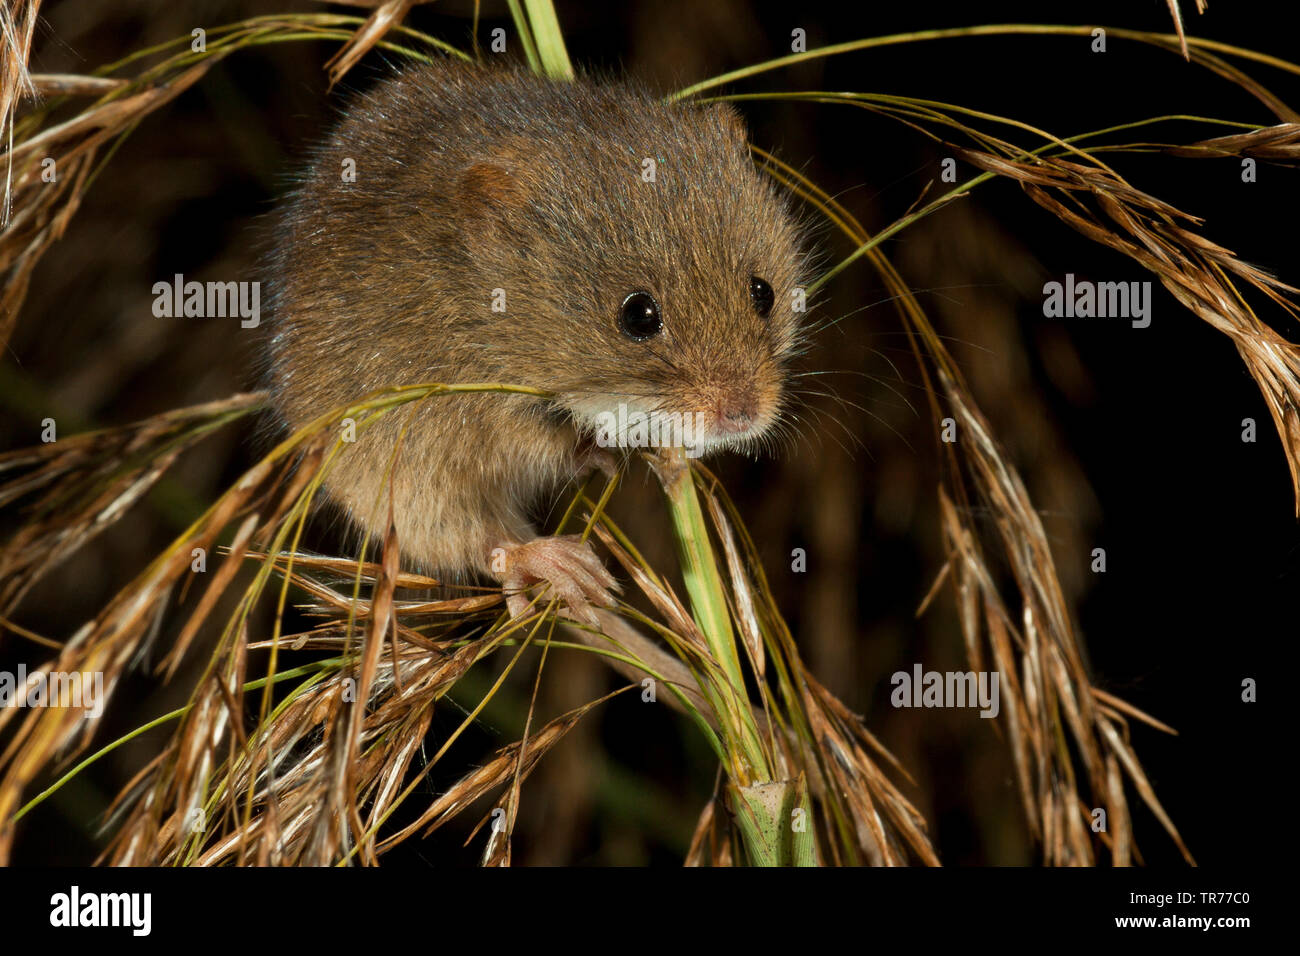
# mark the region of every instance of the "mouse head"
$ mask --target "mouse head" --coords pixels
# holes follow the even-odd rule
[[[489,267],[517,292],[510,311],[518,316],[518,334],[511,337],[509,370],[558,395],[557,404],[605,445],[685,444],[690,455],[724,447],[751,448],[777,424],[787,399],[788,365],[799,349],[806,265],[801,232],[783,195],[754,167],[739,114],[726,105],[701,107],[666,104],[643,93],[581,82],[548,87],[555,100],[546,129],[505,137],[496,156],[468,168],[461,182],[467,208],[487,213],[465,234],[475,259],[496,257]]]

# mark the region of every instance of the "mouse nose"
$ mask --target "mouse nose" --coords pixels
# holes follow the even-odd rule
[[[715,410],[717,424],[720,431],[730,434],[741,434],[748,431],[752,426],[756,415],[756,404],[752,395],[730,396],[719,401]]]

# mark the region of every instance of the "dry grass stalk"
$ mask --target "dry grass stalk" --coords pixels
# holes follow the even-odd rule
[[[326,63],[331,87],[335,84],[388,33],[392,27],[402,22],[417,0],[382,0],[371,5],[374,9],[366,21],[335,55]]]
[[[729,607],[740,631],[759,694],[755,718],[770,747],[770,758],[781,779],[808,778],[816,811],[811,816],[819,826],[817,849],[823,862],[841,865],[868,861],[878,865],[901,865],[913,859],[932,865],[939,864],[926,832],[926,822],[877,764],[878,757],[906,776],[894,758],[868,733],[862,723],[804,669],[792,637],[772,600],[756,549],[720,485],[706,469],[697,465],[697,486],[725,557]],[[648,622],[697,675],[701,687],[719,679],[721,665],[712,658],[690,612],[667,585],[619,543],[617,530],[606,521],[600,538],[660,612],[664,623]],[[716,806],[705,807],[700,825],[709,820],[711,861],[716,865],[738,857],[722,797],[715,797]],[[694,856],[702,852],[698,828]]]
[[[1005,680],[1003,697],[1010,742],[1022,796],[1033,832],[1042,840],[1047,862],[1057,865],[1091,865],[1094,861],[1090,829],[1093,807],[1105,808],[1108,827],[1127,836],[1112,847],[1112,859],[1118,866],[1128,862],[1131,827],[1127,806],[1113,769],[1116,757],[1190,863],[1191,855],[1159,803],[1129,745],[1114,730],[1124,720],[1117,709],[1097,705],[1041,522],[1018,475],[1011,469],[978,410],[963,403],[963,390],[940,372],[944,392],[965,444],[966,463],[991,513],[1022,602],[1018,622],[1004,602],[972,532],[945,490],[940,491],[941,515],[950,556],[948,566],[961,610],[962,627],[977,670],[983,666],[980,633],[987,635],[993,666]],[[1079,780],[1062,730],[1068,730],[1079,756],[1085,780]]]
[[[205,60],[158,86],[118,99],[111,99],[127,89],[119,86],[105,94],[96,104],[64,122],[24,139],[8,151],[5,204],[14,211],[0,234],[0,273],[3,277],[3,290],[0,294],[0,346],[11,335],[34,268],[44,252],[63,235],[94,174],[103,148],[129,131],[136,123],[180,94],[205,74],[213,60]],[[62,78],[57,86],[87,88],[90,78]],[[43,177],[52,170],[57,178],[51,181]]]
[[[1169,729],[1111,697],[1094,707],[1102,692],[1090,688],[1043,530],[1014,467],[1005,458],[957,369],[901,278],[847,211],[791,169],[763,154],[777,178],[805,196],[860,247],[881,273],[927,355],[921,371],[928,381],[927,363],[937,369],[938,389],[967,439],[944,448],[953,468],[940,494],[950,559],[935,588],[953,571],[968,657],[976,668],[982,667],[985,634],[1009,691],[1009,738],[1027,813],[1049,863],[1090,863],[1094,857],[1086,827],[1090,806],[1105,805],[1114,837],[1102,836],[1115,862],[1124,865],[1137,855],[1119,773],[1120,767],[1190,862],[1192,857],[1159,803],[1130,746],[1123,713]],[[821,93],[785,96],[849,104],[892,115],[927,135],[930,122],[959,129],[983,148],[969,149],[942,143],[978,168],[1019,181],[1029,196],[1072,228],[1127,255],[1157,275],[1165,287],[1194,314],[1230,336],[1264,395],[1284,444],[1300,514],[1300,350],[1259,319],[1233,283],[1243,281],[1294,318],[1295,305],[1285,294],[1297,291],[1193,231],[1200,221],[1131,186],[1087,151],[1014,121],[904,98]],[[1206,61],[1206,65],[1252,92],[1284,121],[1276,126],[1163,149],[1170,154],[1192,156],[1252,155],[1280,162],[1296,161],[1294,110],[1230,64]],[[998,595],[984,558],[981,531],[971,523],[964,476],[968,475],[999,533],[995,545],[1012,567],[1022,607],[1019,627]],[[948,111],[1023,127],[1043,136],[1050,145],[1030,153],[951,117]],[[1062,730],[1066,724],[1079,749],[1084,780],[1077,778]],[[923,215],[958,196],[978,179],[923,208]]]
[[[28,507],[29,518],[0,552],[0,616],[6,616],[18,605],[28,588],[65,557],[86,544],[144,496],[181,453],[212,430],[261,406],[261,395],[252,393],[161,414],[129,427],[74,435],[30,448],[0,454],[0,507],[37,493],[41,496]]]
[[[1168,5],[1181,46],[1182,53],[1185,59],[1190,61],[1190,57],[1184,28],[1184,24],[1180,6],[1180,0],[1167,0]],[[1207,0],[1196,0],[1198,14],[1205,14]]]
[[[1167,146],[1164,151],[1172,155],[1193,158],[1218,157],[1247,157],[1277,161],[1293,165],[1300,161],[1300,123],[1286,122],[1243,133],[1233,134],[1206,139],[1184,146]]]
[[[0,550],[7,600],[14,603],[54,562],[122,516],[185,449],[205,433],[260,406],[261,395],[247,395],[159,416],[133,425],[5,455],[6,467],[30,469],[0,487],[5,502],[42,490],[29,523]],[[327,449],[336,446],[337,417],[326,416],[281,445],[249,471],[106,607],[71,638],[44,671],[102,673],[106,701],[124,672],[154,638],[176,585],[190,582],[196,548],[211,555],[220,536],[238,522],[230,557],[236,565],[253,539],[281,544],[310,507],[318,472],[327,461]],[[95,725],[83,718],[88,706],[29,710],[0,759],[0,860],[7,858],[20,794],[54,755],[68,747],[74,754],[84,748]],[[197,712],[207,731],[219,712],[212,709],[220,691],[223,703],[233,709],[245,656],[238,648],[246,641],[246,616],[271,574],[268,566],[257,578],[219,640],[210,673],[218,683],[205,687]],[[163,665],[173,670],[234,575],[220,568]],[[377,411],[373,402],[343,411],[363,423]],[[409,391],[377,401],[380,410],[427,392]],[[0,729],[20,711],[7,708],[0,712]],[[242,713],[231,723],[242,727]]]
[[[1297,316],[1296,306],[1284,294],[1300,291],[1259,269],[1242,262],[1233,253],[1192,231],[1201,221],[1131,186],[1108,167],[1056,157],[1037,157],[1033,161],[1000,157],[984,152],[954,147],[972,165],[1018,181],[1029,197],[1078,232],[1133,259],[1156,276],[1164,287],[1196,316],[1229,336],[1265,399],[1283,443],[1292,478],[1297,513],[1300,517],[1300,347],[1284,339],[1256,315],[1233,281],[1234,277],[1267,297],[1291,316]],[[1213,148],[1222,151],[1272,147],[1275,159],[1291,155],[1287,147],[1294,144],[1294,132],[1289,123],[1279,134],[1276,127],[1263,135],[1222,137]]]
[[[995,669],[1001,676],[1002,698],[1013,762],[1029,825],[1050,864],[1087,865],[1096,860],[1090,831],[1091,807],[1105,806],[1109,828],[1125,837],[1110,841],[1112,862],[1126,864],[1131,856],[1131,823],[1118,779],[1108,768],[1116,758],[1189,860],[1190,855],[1159,804],[1127,740],[1114,732],[1113,725],[1123,721],[1117,706],[1096,707],[1091,686],[1045,532],[1014,465],[1006,458],[950,354],[906,283],[876,246],[865,252],[883,278],[913,338],[921,374],[927,383],[936,422],[944,416],[943,408],[956,419],[962,440],[942,446],[949,465],[939,489],[939,501],[949,559],[918,613],[922,613],[945,580],[952,579],[968,661],[974,670]],[[860,248],[872,240],[865,230],[843,206],[787,165],[759,151],[772,176],[819,209]],[[986,548],[1001,554],[1013,571],[1020,613],[1013,617],[984,556]],[[991,518],[997,536],[985,544],[987,524],[974,521],[967,481]],[[1065,742],[1067,729],[1081,753],[1084,780],[1080,780]],[[1145,717],[1126,704],[1127,713]]]
[[[0,213],[0,228],[7,228],[11,217],[11,186],[13,174],[12,152],[14,140],[14,126],[19,100],[25,96],[34,96],[36,92],[28,66],[41,0],[15,0],[0,7],[0,48],[4,53],[3,68],[0,72],[0,138],[8,155],[6,159],[4,201]]]
[[[0,6],[6,55],[0,77],[0,129],[6,142],[4,212],[0,237],[0,348],[10,339],[35,265],[66,230],[90,184],[120,141],[139,123],[197,82],[216,61],[250,44],[293,41],[316,35],[346,41],[344,69],[373,46],[419,58],[425,54],[382,38],[390,31],[404,41],[415,40],[423,49],[436,49],[464,57],[456,48],[387,20],[379,32],[367,32],[360,18],[330,14],[305,14],[261,17],[208,30],[205,50],[192,51],[188,35],[165,45],[173,53],[128,79],[106,75],[30,77],[26,66],[40,0],[20,0],[12,7]],[[101,69],[100,74],[116,73],[159,51],[147,49]],[[19,101],[39,95],[53,97],[16,120]],[[95,98],[57,123],[72,96]],[[47,179],[51,168],[57,178]]]
[[[257,565],[256,577],[221,634],[169,747],[125,789],[119,803],[127,818],[106,858],[113,862],[371,863],[416,828],[380,837],[379,828],[458,737],[459,729],[404,787],[435,706],[477,660],[513,645],[516,663],[547,621],[538,614],[526,634],[495,616],[496,594],[426,602],[398,600],[396,588],[422,584],[396,568],[396,541],[386,540],[379,563],[302,557],[296,545],[322,470],[338,450],[331,431],[343,415],[365,416],[438,391],[432,386],[326,416],[256,466],[177,542],[64,646],[52,669],[102,671],[110,688],[156,630],[169,596],[189,567],[190,551],[235,528],[228,554],[165,662],[170,673],[192,649],[244,561]],[[1086,810],[1098,800],[1109,809],[1111,859],[1124,864],[1135,855],[1123,784],[1124,774],[1176,838],[1128,742],[1125,716],[1143,716],[1089,686],[1041,525],[1020,481],[915,298],[877,248],[868,251],[930,361],[922,364],[937,412],[942,401],[972,440],[948,449],[949,467],[939,493],[964,638],[973,667],[991,658],[1007,682],[1009,735],[1027,814],[1051,863],[1091,862]],[[794,643],[770,598],[754,549],[721,490],[701,471],[700,488],[725,556],[730,610],[761,695],[750,716],[765,729],[770,759],[789,778],[805,773],[818,806],[818,850],[824,862],[936,862],[921,819],[875,761],[897,765],[853,716],[802,669]],[[1282,285],[1189,230],[1190,218],[1124,184],[1108,168],[1008,151],[992,136],[962,154],[983,168],[1020,180],[1032,197],[1066,222],[1154,270],[1175,296],[1234,339],[1273,408],[1296,477],[1296,353],[1239,301],[1230,273],[1286,306]],[[11,153],[18,214],[0,238],[6,285],[0,318],[2,342],[36,260],[62,231],[87,185],[98,149],[199,78],[211,59],[251,41],[313,32],[350,40],[335,67],[342,70],[393,28],[408,4],[386,0],[355,34],[356,18],[261,18],[219,35],[204,57],[179,54],[128,82],[105,87],[100,77],[50,79],[41,87],[51,93],[102,96],[77,116],[38,132],[47,112],[39,113]],[[36,469],[9,487],[11,496],[48,486],[73,504],[70,535],[54,521],[23,533],[39,547],[35,562],[10,546],[0,556],[15,569],[14,601],[50,563],[122,512],[176,457],[165,422],[152,420],[107,440],[93,436],[58,453],[13,452],[9,463]],[[0,760],[0,860],[7,858],[19,795],[59,750],[83,750],[88,736],[79,713],[53,709],[30,715]],[[596,506],[587,526],[599,533],[657,609],[660,620],[641,619],[707,684],[722,668],[710,658],[690,613]],[[512,783],[509,819],[513,822],[519,781],[595,701],[545,725],[464,778],[420,816],[419,826],[437,826],[493,790]],[[279,614],[270,638],[249,635],[252,611],[273,579],[281,581],[280,609],[291,582],[307,591],[325,622],[307,635],[282,635]],[[738,859],[735,832],[718,798],[703,812],[688,860],[727,863]],[[1261,158],[1294,159],[1291,129],[1195,143],[1200,152],[1255,150]],[[791,170],[774,166],[775,174],[811,200],[860,245],[870,238],[845,210]],[[1296,114],[1238,70],[1197,48],[1191,58],[1241,83],[1290,124]],[[1014,575],[1021,609],[1014,614],[993,583],[984,548],[1002,553]],[[34,190],[33,163],[57,148],[66,191]],[[968,481],[995,516],[992,542],[973,524]],[[751,702],[712,698],[718,712],[697,715],[708,733]],[[285,671],[275,658],[291,650],[330,651],[336,656]],[[146,451],[132,471],[108,468],[108,456],[121,448]],[[23,70],[6,69],[1,90],[12,105],[26,80]],[[509,860],[509,828],[488,841],[488,862]],[[266,678],[248,681],[248,654],[271,651]],[[246,733],[247,691],[263,690],[257,724]],[[300,676],[303,681],[273,706],[272,686]],[[1078,748],[1081,774],[1064,743],[1066,727]],[[331,583],[341,575],[352,579],[351,595]],[[1099,213],[1077,201],[1076,192],[1093,198]]]
[[[257,407],[260,396],[238,396],[233,399],[166,414],[132,426],[79,437],[5,456],[8,467],[35,466],[0,488],[6,501],[36,490],[44,490],[30,522],[0,550],[0,568],[5,569],[5,599],[12,604],[59,559],[121,517],[190,444],[212,429]],[[64,644],[57,657],[42,668],[42,672],[102,673],[104,700],[110,699],[118,680],[154,637],[173,588],[190,570],[195,547],[210,551],[225,525],[286,477],[292,462],[283,462],[277,475],[270,466],[255,469],[123,592]],[[15,810],[22,792],[54,755],[68,747],[74,753],[84,749],[96,724],[85,719],[86,707],[52,707],[28,710],[0,759],[0,860],[6,859],[12,838]],[[0,730],[21,712],[7,707],[0,714]]]
[[[255,468],[73,640],[54,666],[60,669],[103,669],[110,689],[156,625],[167,598],[188,569],[193,546],[211,546],[222,528],[238,525],[225,558],[163,664],[170,674],[195,642],[196,628],[212,621],[216,596],[230,588],[240,562],[256,562],[260,571],[217,641],[215,652],[167,749],[118,799],[126,818],[105,860],[121,864],[241,862],[323,864],[353,859],[366,864],[431,821],[439,824],[505,780],[522,781],[531,766],[589,707],[552,722],[454,786],[412,825],[379,840],[379,826],[453,743],[459,730],[403,789],[435,706],[472,664],[515,641],[521,630],[494,614],[497,594],[440,602],[397,601],[396,587],[429,585],[429,579],[398,572],[395,540],[386,540],[379,564],[308,558],[278,550],[254,552],[249,543],[269,539],[283,544],[304,513],[331,454],[332,428],[342,417],[365,416],[354,407],[324,416],[313,433],[297,435]],[[766,689],[757,717],[769,720],[782,773],[808,772],[825,811],[816,813],[827,861],[905,863],[909,850],[924,862],[937,863],[919,815],[881,771],[871,753],[893,762],[855,718],[806,673],[759,577],[752,541],[724,516],[730,505],[706,488],[706,501],[726,548],[732,593],[745,610],[750,638],[762,635],[766,668],[777,667],[799,691],[802,715],[781,707]],[[716,676],[720,669],[703,648],[689,612],[622,540],[621,534],[595,506],[593,524],[660,609],[661,621],[645,621],[700,673]],[[254,604],[272,575],[300,582],[327,619],[311,633],[251,641],[248,630]],[[80,724],[80,712],[45,711],[31,716],[11,746],[0,796],[11,809],[23,788],[67,739],[67,723]],[[258,726],[245,735],[248,654],[263,650],[335,653],[324,663],[278,672],[274,660],[262,686],[298,674],[304,681],[272,708],[264,695]],[[492,832],[489,860],[508,860],[509,828]],[[536,617],[514,658],[535,640],[544,618]],[[185,418],[211,422],[219,409],[206,408]],[[123,433],[153,435],[158,425],[146,423]],[[351,578],[353,595],[328,583]],[[52,476],[65,464],[54,459],[45,465]],[[355,593],[364,581],[370,587],[368,600]],[[293,452],[305,463],[290,473]]]

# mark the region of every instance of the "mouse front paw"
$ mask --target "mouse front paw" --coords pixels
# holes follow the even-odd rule
[[[586,442],[580,445],[574,457],[574,475],[585,476],[597,470],[601,471],[609,479],[615,478],[619,469],[619,458],[609,450],[599,446],[592,442]]]
[[[611,609],[617,605],[613,595],[622,592],[620,587],[587,542],[578,535],[539,537],[520,545],[493,549],[490,560],[492,572],[501,581],[511,616],[516,618],[528,614],[531,605],[534,609],[543,608],[552,597],[557,598],[565,608],[563,615],[594,627],[600,627],[592,605]],[[536,585],[544,586],[538,594],[530,594]]]

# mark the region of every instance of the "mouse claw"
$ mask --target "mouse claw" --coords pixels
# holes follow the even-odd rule
[[[613,594],[621,593],[621,588],[588,543],[576,535],[539,537],[524,544],[505,549],[499,560],[493,562],[507,598],[507,606],[513,619],[544,607],[552,597],[558,598],[563,608],[561,615],[593,627],[600,627],[594,608],[613,608],[618,606]],[[549,590],[536,595],[527,593],[536,584],[546,585]]]

